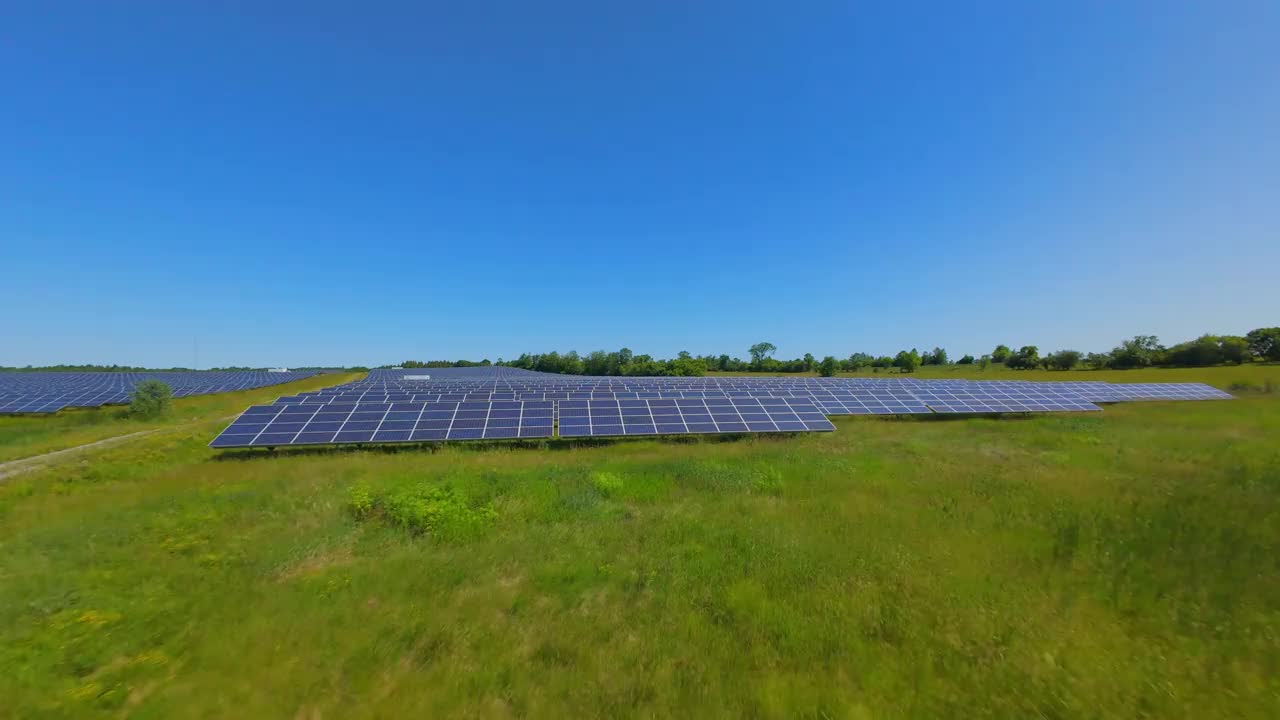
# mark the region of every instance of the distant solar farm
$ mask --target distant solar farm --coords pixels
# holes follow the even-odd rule
[[[480,367],[419,370],[373,370],[361,381],[278,399],[271,405],[251,406],[209,444],[217,448],[516,439],[834,431],[829,415],[950,415],[1100,411],[1099,404],[1149,400],[1201,400],[1232,399],[1231,395],[1201,383],[1112,383],[1097,381],[1052,382],[792,377],[590,377],[549,374],[504,367]]]
[[[128,403],[136,385],[144,380],[159,380],[169,385],[175,397],[182,397],[259,388],[291,382],[316,375],[320,371],[186,371],[125,372],[0,372],[0,414],[53,413],[63,409],[77,407],[88,408]]]

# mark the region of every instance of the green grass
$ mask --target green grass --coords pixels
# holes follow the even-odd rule
[[[204,446],[223,423],[212,418],[100,451],[91,463],[72,463],[0,482],[0,697],[12,717],[705,717],[1276,717],[1280,702],[1280,397],[1262,394],[1231,402],[1127,404],[1097,414],[961,420],[837,419],[837,433],[730,441],[571,443],[216,454]],[[1231,368],[1186,374],[1218,385]]]
[[[282,385],[251,390],[188,397],[174,400],[172,412],[166,417],[149,420],[141,420],[129,416],[127,407],[111,406],[89,409],[70,409],[48,416],[31,416],[13,415],[0,416],[0,462],[51,452],[125,434],[197,421],[209,418],[223,418],[236,415],[252,404],[269,403],[281,396],[349,382],[358,378],[362,374],[332,374],[318,376]]]

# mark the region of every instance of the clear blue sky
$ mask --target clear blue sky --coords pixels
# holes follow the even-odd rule
[[[523,351],[630,348],[664,357],[682,350],[741,354],[756,340],[772,340],[784,357],[945,346],[953,355],[988,352],[998,342],[1098,351],[1138,332],[1177,342],[1204,332],[1239,333],[1280,320],[1280,2],[1133,2],[825,3],[737,3],[335,3],[35,2],[0,6],[0,364],[80,362],[189,366],[198,337],[200,364],[376,364],[412,358],[512,357]]]

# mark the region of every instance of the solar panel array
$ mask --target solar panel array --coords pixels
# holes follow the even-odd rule
[[[176,397],[251,389],[281,384],[313,376],[319,372],[314,370],[279,372],[257,370],[253,371],[89,372],[0,372],[0,414],[35,413],[52,413],[68,407],[95,407],[128,402],[137,384],[145,380],[159,380],[169,385]]]
[[[251,407],[211,443],[214,448],[318,444],[421,442],[446,440],[793,432],[818,432],[835,430],[827,416],[965,414],[1100,411],[1099,403],[1145,400],[1191,400],[1230,399],[1232,395],[1200,383],[1121,384],[1093,381],[1062,382],[929,380],[911,378],[655,377],[589,377],[554,375],[502,367],[417,370],[374,370],[361,381],[278,399],[273,405]]]
[[[553,434],[553,403],[549,401],[476,401],[470,402],[286,404],[251,407],[212,442],[211,447],[234,447],[321,444],[414,442],[471,439],[549,438]]]

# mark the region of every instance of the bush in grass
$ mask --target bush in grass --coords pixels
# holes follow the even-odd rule
[[[369,517],[373,512],[375,508],[375,501],[371,492],[367,486],[362,485],[358,485],[350,488],[348,492],[348,500],[347,507],[349,512],[357,519],[363,519]]]
[[[137,384],[130,402],[129,411],[131,416],[144,419],[156,418],[165,415],[170,411],[172,404],[172,391],[168,384],[158,380],[146,380]]]
[[[623,479],[618,475],[614,473],[601,471],[592,474],[591,481],[594,487],[604,496],[610,496],[623,488]]]
[[[757,470],[751,482],[751,487],[752,491],[763,494],[776,496],[781,494],[783,490],[783,474],[776,468],[771,466],[767,466]]]
[[[497,519],[497,512],[489,505],[475,506],[450,486],[438,487],[426,485],[420,480],[409,483],[385,493],[376,494],[363,484],[353,486],[348,491],[346,510],[358,520],[379,519],[386,523],[409,531],[415,534],[431,534],[438,537],[457,538],[475,535]]]
[[[388,521],[414,533],[428,533],[449,536],[467,535],[479,530],[495,521],[498,514],[490,507],[472,508],[460,494],[449,487],[431,487],[416,483],[389,494],[380,505]]]

